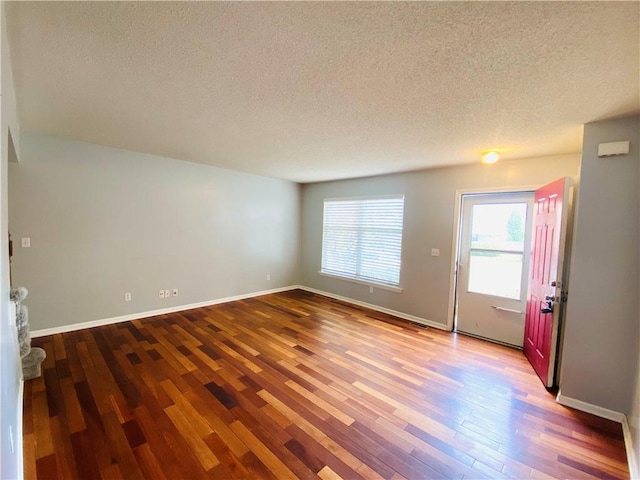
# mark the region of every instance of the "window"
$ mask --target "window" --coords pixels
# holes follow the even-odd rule
[[[469,276],[468,291],[518,300],[521,296],[522,273],[524,257],[525,233],[525,228],[527,216],[527,203],[505,203],[503,204],[484,204],[474,205],[472,212],[471,239],[469,262]]]
[[[325,200],[324,205],[322,259],[321,273],[372,283],[391,286],[399,286],[401,257],[404,196],[390,196],[386,197]]]

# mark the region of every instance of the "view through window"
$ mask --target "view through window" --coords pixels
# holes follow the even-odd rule
[[[510,204],[488,204],[474,205],[472,213],[471,244],[469,262],[469,272],[468,291],[473,292],[515,299],[521,299],[521,278],[522,274],[527,207],[527,203],[512,203]]]

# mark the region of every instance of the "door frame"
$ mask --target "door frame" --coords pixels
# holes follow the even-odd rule
[[[450,273],[450,281],[447,320],[447,331],[454,331],[455,304],[457,293],[456,289],[457,283],[457,263],[459,255],[462,219],[462,199],[463,195],[476,195],[489,194],[533,192],[543,185],[526,185],[524,186],[500,187],[490,187],[466,189],[458,189],[455,193],[454,220],[454,225],[452,241],[452,250],[453,254],[451,258]]]
[[[480,194],[462,194],[460,236],[458,249],[454,320],[453,325],[454,331],[515,348],[523,348],[525,318],[531,258],[531,248],[533,236],[533,219],[535,191],[523,191],[519,192],[500,192]],[[521,291],[517,298],[470,289],[473,245],[472,238],[476,206],[489,207],[499,205],[504,207],[515,204],[525,205],[525,213],[522,222],[524,236],[522,240],[522,249],[511,253],[520,253],[521,263],[517,283]],[[513,311],[511,313],[498,312],[502,308]],[[504,245],[501,252],[506,254],[509,249]]]

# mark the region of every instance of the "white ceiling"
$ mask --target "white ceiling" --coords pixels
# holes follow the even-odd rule
[[[149,2],[7,2],[7,18],[21,129],[301,182],[307,182],[372,175],[478,161],[481,151],[498,148],[506,159],[580,152],[583,123],[639,112],[640,12],[638,2],[538,2],[508,3],[386,2],[299,2],[161,3]]]

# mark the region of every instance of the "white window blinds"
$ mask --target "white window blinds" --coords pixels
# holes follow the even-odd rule
[[[362,198],[331,200],[324,200],[322,260],[321,273],[374,283],[395,286],[399,286],[401,259],[404,195],[378,198]]]

